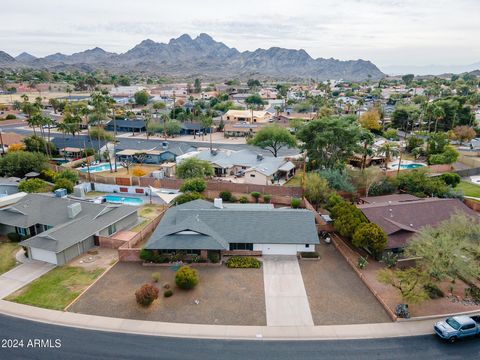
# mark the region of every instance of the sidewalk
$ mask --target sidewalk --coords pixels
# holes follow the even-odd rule
[[[55,265],[35,260],[29,260],[29,261],[17,266],[11,270],[1,275],[0,276],[0,300],[36,279],[43,275],[55,267]]]
[[[385,338],[433,334],[432,328],[435,320],[410,321],[406,322],[370,324],[319,326],[244,326],[210,325],[171,323],[112,318],[72,313],[38,308],[6,301],[0,299],[0,313],[10,316],[62,326],[68,326],[92,330],[148,335],[174,337],[214,339],[261,340],[328,340]]]

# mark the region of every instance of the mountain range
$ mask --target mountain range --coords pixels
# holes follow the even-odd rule
[[[98,47],[69,55],[57,53],[41,58],[37,58],[25,52],[15,58],[0,50],[0,68],[23,68],[46,69],[54,71],[62,71],[77,70],[82,71],[107,70],[113,73],[133,72],[150,74],[154,73],[180,79],[199,77],[211,79],[224,79],[228,77],[243,78],[257,78],[287,80],[313,79],[317,80],[340,79],[357,81],[382,78],[384,74],[371,61],[359,60],[343,61],[331,58],[313,58],[304,50],[297,50],[274,47],[241,52],[215,40],[207,34],[203,33],[195,38],[185,34],[166,43],[160,43],[147,39],[126,52],[120,54],[108,52]]]

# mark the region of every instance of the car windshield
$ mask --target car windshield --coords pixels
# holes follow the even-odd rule
[[[460,328],[460,324],[455,320],[452,318],[450,318],[446,320],[447,324],[453,328],[453,329],[458,330]]]

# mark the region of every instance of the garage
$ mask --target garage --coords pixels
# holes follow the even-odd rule
[[[30,254],[32,259],[42,261],[53,264],[57,265],[57,257],[55,253],[54,252],[41,249],[37,248],[31,248],[30,246]]]
[[[297,253],[297,246],[294,244],[254,244],[254,251],[262,251],[262,255],[296,255]]]

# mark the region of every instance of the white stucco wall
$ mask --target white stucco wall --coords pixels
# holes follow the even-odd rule
[[[263,174],[257,171],[253,170],[245,172],[245,183],[249,184],[264,185],[271,185],[271,181],[269,184],[269,178]],[[254,174],[254,177],[250,176]]]
[[[306,245],[289,244],[253,244],[253,251],[262,251],[262,255],[295,255],[299,252],[312,252],[316,249],[312,243],[308,248]]]

